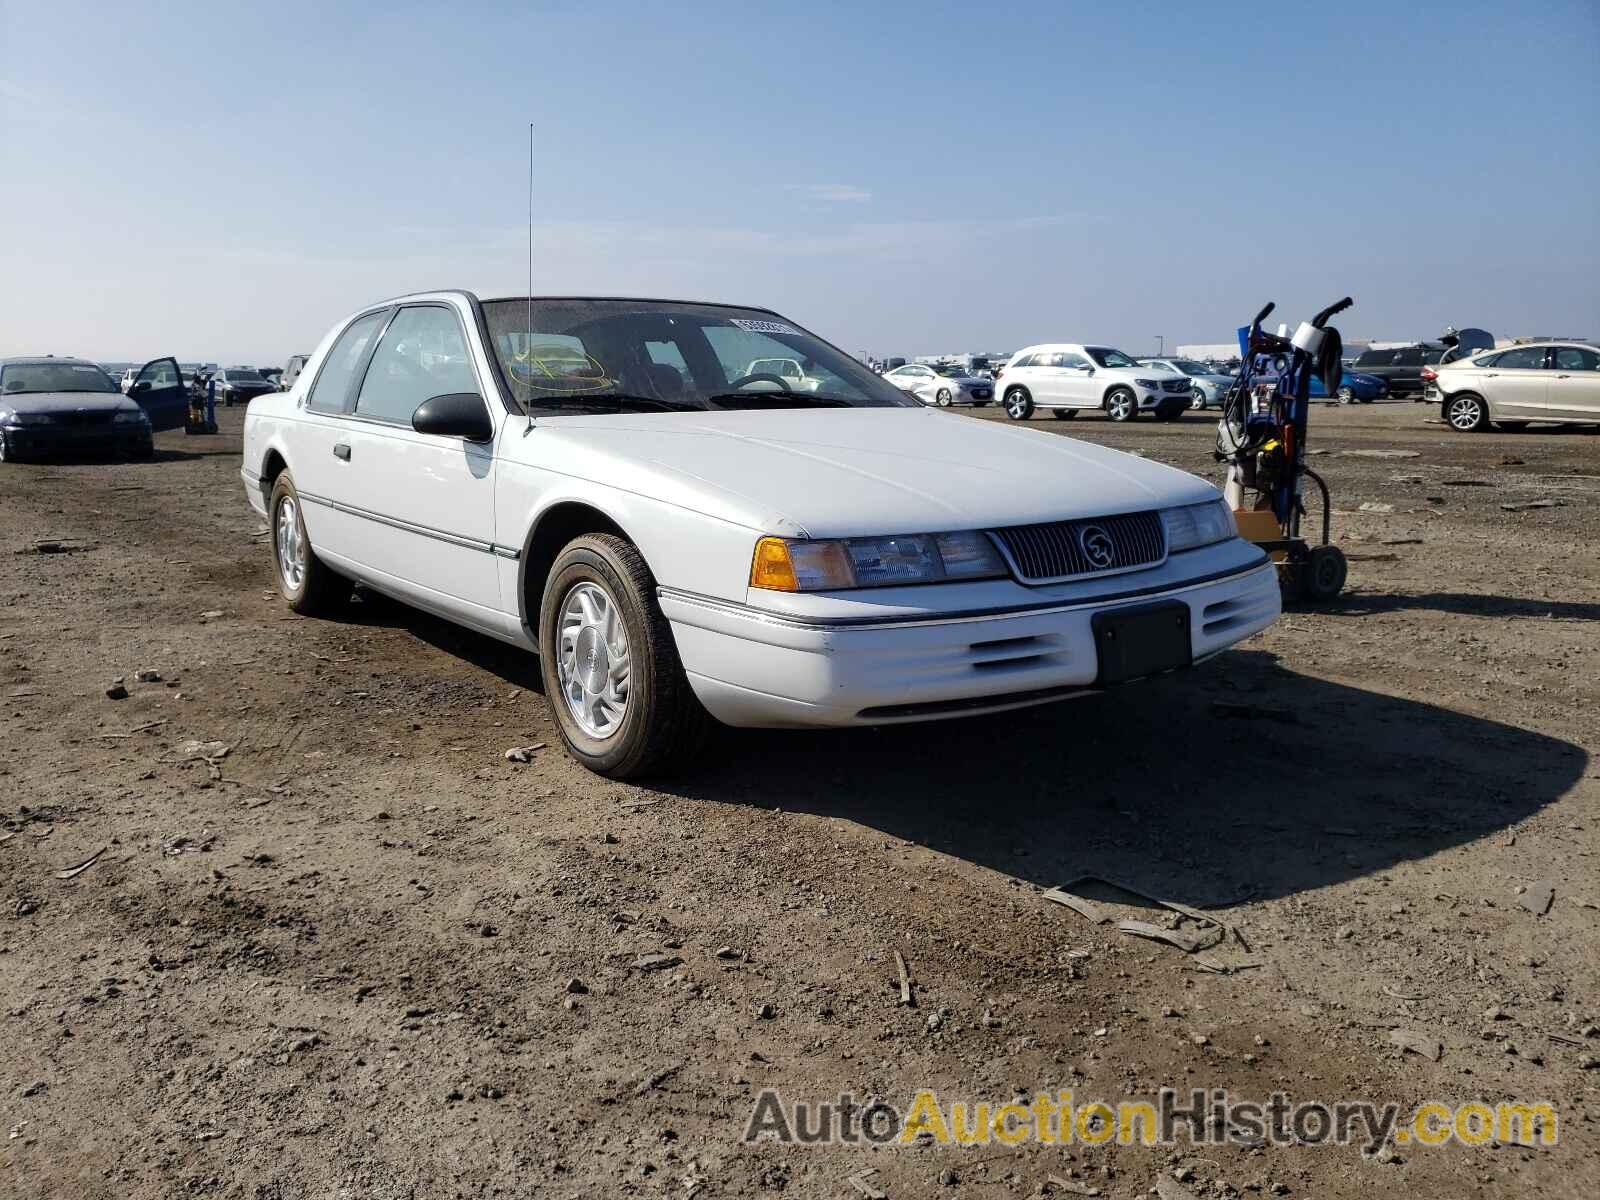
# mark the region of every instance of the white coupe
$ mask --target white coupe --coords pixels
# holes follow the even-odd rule
[[[1281,611],[1274,565],[1240,536],[1212,485],[1166,465],[1050,434],[929,412],[836,348],[770,311],[714,304],[618,299],[480,299],[452,290],[404,297],[361,310],[330,331],[290,390],[255,399],[246,416],[242,473],[250,504],[269,520],[277,585],[295,612],[329,613],[360,584],[538,654],[549,704],[570,753],[597,773],[628,779],[689,762],[714,726],[854,726],[944,718],[1041,704],[1194,664],[1268,626]],[[813,389],[794,390],[783,373],[745,368],[771,360],[799,362]]]

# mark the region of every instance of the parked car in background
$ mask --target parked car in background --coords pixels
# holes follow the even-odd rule
[[[1102,410],[1115,422],[1132,420],[1141,412],[1151,412],[1160,420],[1175,420],[1192,402],[1192,385],[1188,377],[1143,366],[1123,352],[1106,346],[1054,343],[1020,349],[1003,368],[998,386],[1008,415],[1013,420],[1027,420],[1037,408],[1049,408],[1057,418],[1070,418],[1085,410]]]
[[[1207,364],[1194,359],[1157,357],[1140,359],[1139,364],[1180,374],[1189,379],[1193,389],[1191,407],[1202,410],[1213,405],[1220,407],[1224,398],[1235,382],[1234,375],[1219,371]]]
[[[1357,357],[1353,366],[1358,372],[1383,379],[1387,383],[1391,395],[1421,400],[1424,392],[1423,367],[1437,366],[1447,350],[1444,346],[1424,343],[1412,346],[1393,349],[1367,350]]]
[[[986,406],[993,400],[993,384],[991,379],[969,374],[957,365],[911,363],[889,372],[882,378],[924,403],[944,407],[955,405]]]
[[[699,763],[710,726],[874,726],[1024,708],[1192,666],[1270,625],[1281,611],[1276,569],[1262,549],[1242,540],[1218,490],[1192,474],[1108,448],[932,414],[830,344],[766,309],[654,300],[509,298],[482,302],[466,292],[438,292],[390,300],[356,312],[331,330],[311,361],[312,385],[252,403],[245,419],[241,473],[250,506],[267,518],[278,590],[298,613],[337,611],[355,582],[536,653],[553,719],[572,757],[603,775],[625,779]],[[804,394],[742,374],[751,360],[790,357],[828,388]],[[403,348],[417,339],[454,344],[461,352],[418,372]],[[541,344],[564,345],[577,370],[551,369],[528,353],[530,323]]]
[[[1440,396],[1441,416],[1452,429],[1462,432],[1482,431],[1493,425],[1516,431],[1533,422],[1600,424],[1600,347],[1578,343],[1535,343],[1487,352],[1438,366],[1433,382]]]
[[[272,368],[259,368],[258,372],[265,381],[272,386],[273,390],[280,390],[279,385],[282,374],[282,368],[270,367]]]
[[[213,377],[216,399],[225,406],[247,403],[253,398],[276,390],[274,385],[265,380],[253,367],[230,367],[217,370]]]
[[[291,356],[287,361],[278,380],[278,390],[283,391],[289,391],[293,386],[303,371],[310,356],[306,354],[297,354]]]
[[[1342,367],[1341,379],[1336,391],[1336,398],[1341,404],[1368,403],[1390,396],[1388,381],[1380,377]],[[1312,397],[1328,398],[1320,375],[1313,372],[1308,394]]]
[[[131,397],[122,395],[116,382],[95,363],[69,358],[12,358],[0,360],[0,462],[50,454],[119,452],[134,458],[149,458],[153,453],[152,424],[144,409]]]

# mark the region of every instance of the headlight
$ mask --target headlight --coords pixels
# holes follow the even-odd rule
[[[1139,386],[1148,390],[1159,390],[1161,387],[1161,381],[1153,379],[1140,378],[1136,378],[1134,382]]]
[[[18,425],[48,425],[54,422],[53,415],[46,413],[17,413],[12,416],[11,423]]]
[[[828,540],[761,538],[755,549],[750,578],[751,587],[788,592],[845,590],[854,588],[990,578],[1006,575],[1005,565],[989,538],[979,531]]]
[[[1237,527],[1232,513],[1225,501],[1217,501],[1162,510],[1161,514],[1169,554],[1211,544],[1237,536]]]
[[[113,418],[113,422],[119,424],[148,424],[148,416],[142,411],[117,411]]]

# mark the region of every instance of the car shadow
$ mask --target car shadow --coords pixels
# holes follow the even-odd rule
[[[1461,593],[1357,593],[1346,593],[1331,601],[1317,602],[1316,611],[1337,616],[1363,616],[1402,611],[1434,611],[1463,615],[1493,617],[1524,617],[1592,621],[1600,621],[1600,603]]]
[[[1380,871],[1495,834],[1555,801],[1584,774],[1586,752],[1562,740],[1434,705],[1388,696],[1297,674],[1263,651],[1235,650],[1198,670],[1042,708],[954,722],[830,732],[730,732],[696,775],[656,786],[679,796],[842,818],[1019,879],[1049,887],[1086,874],[1119,881],[1140,891],[1203,906],[1287,896]]]
[[[1558,799],[1583,776],[1589,756],[1570,742],[1485,718],[1299,674],[1265,651],[1236,649],[1195,670],[1043,707],[945,722],[827,731],[722,730],[690,774],[646,783],[653,790],[687,798],[845,819],[1027,882],[1049,887],[1086,874],[1121,882],[1145,893],[1207,907],[1286,896],[1378,872],[1501,832]],[[542,694],[538,657],[362,589],[344,621],[400,629],[517,687]],[[1528,604],[1527,615],[1547,615],[1557,605],[1499,601]]]

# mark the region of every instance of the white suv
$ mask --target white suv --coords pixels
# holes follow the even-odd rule
[[[1000,373],[997,385],[1008,416],[1014,420],[1025,420],[1038,408],[1049,408],[1057,418],[1069,418],[1086,409],[1103,411],[1114,421],[1129,421],[1142,412],[1153,412],[1158,420],[1174,420],[1192,404],[1192,384],[1187,377],[1144,366],[1120,351],[1106,346],[1058,343],[1030,346],[1016,352]]]

